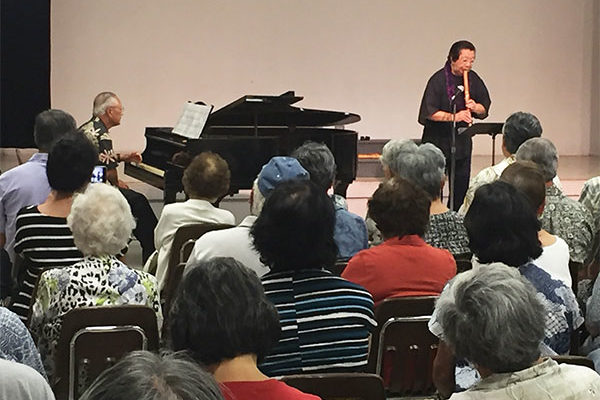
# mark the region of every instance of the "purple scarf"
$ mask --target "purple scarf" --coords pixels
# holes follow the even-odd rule
[[[453,75],[451,69],[450,62],[448,59],[445,64],[444,69],[446,80],[446,90],[449,102],[451,103],[452,96],[456,93],[458,85],[463,85],[463,78],[461,75],[460,77]],[[465,101],[463,92],[456,97],[456,106],[457,112],[466,108]]]

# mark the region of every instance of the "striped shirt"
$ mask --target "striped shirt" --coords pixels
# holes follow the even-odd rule
[[[370,331],[376,326],[373,311],[373,299],[365,289],[340,277],[334,276],[328,271],[316,269],[265,274],[262,279],[266,295],[275,305],[279,314],[282,332],[278,343],[259,367],[267,376],[277,376],[286,374],[341,371],[356,371],[364,369],[367,363]]]
[[[46,269],[69,266],[82,260],[83,256],[74,243],[72,233],[66,222],[66,218],[49,216],[41,213],[36,206],[29,206],[20,210],[16,219],[15,252],[24,258],[24,264],[18,278],[19,285],[17,297],[10,308],[26,323],[28,318],[32,294],[39,276]]]

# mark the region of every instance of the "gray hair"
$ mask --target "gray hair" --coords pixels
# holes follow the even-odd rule
[[[397,141],[396,140],[388,142],[388,144],[394,142],[391,146],[393,150],[390,151],[396,156],[389,160],[388,166],[393,176],[397,176],[411,181],[418,186],[425,190],[432,199],[436,199],[440,196],[441,190],[441,184],[445,178],[445,158],[442,151],[434,145],[430,143],[426,143],[419,146],[410,140]],[[385,154],[385,147],[381,157],[389,157],[391,153]]]
[[[320,188],[327,191],[332,184],[336,174],[336,166],[335,159],[331,151],[325,144],[308,141],[301,146],[297,148],[291,153],[291,157],[295,158],[299,161],[303,168],[309,172],[311,180]]]
[[[133,399],[142,400],[224,400],[217,384],[212,376],[182,353],[164,353],[159,355],[146,351],[134,351],[124,357],[112,367],[102,372],[82,396],[79,400],[129,400]]]
[[[73,202],[70,213],[67,218],[67,223],[73,234],[74,241],[78,249],[86,256],[98,256],[115,255],[125,248],[136,224],[128,203],[119,190],[107,184],[102,183],[90,184],[84,192],[75,196]]]
[[[34,138],[37,148],[43,153],[48,153],[55,142],[69,132],[76,130],[76,120],[68,113],[58,109],[49,109],[38,114],[35,119],[34,128]]]
[[[435,312],[443,332],[443,338],[455,351],[457,357],[463,357],[475,364],[487,368],[496,373],[515,372],[529,367],[540,357],[540,345],[544,337],[545,321],[545,310],[537,295],[535,288],[514,268],[499,264],[483,266],[457,275],[442,293],[436,304]]]
[[[399,158],[402,153],[408,152],[412,152],[416,144],[411,140],[395,140],[395,139],[387,142],[382,149],[382,153],[380,157],[380,162],[385,166],[391,169],[391,165],[395,159]]]
[[[117,96],[115,93],[106,91],[108,92],[102,92],[97,95],[94,100],[93,105],[93,116],[97,117],[103,115],[108,107],[115,106],[118,104]]]
[[[530,113],[518,111],[512,114],[507,118],[503,126],[503,142],[506,149],[510,154],[514,154],[523,143],[529,139],[536,137],[540,137],[542,133],[542,127],[540,122],[536,116]]]
[[[258,178],[254,180],[252,189],[251,210],[252,215],[258,216],[262,210],[265,202],[265,198],[264,196],[258,187]]]
[[[550,140],[543,138],[533,138],[528,140],[519,147],[516,154],[516,159],[520,161],[531,161],[538,165],[546,182],[550,181],[557,175],[558,157],[557,149]]]

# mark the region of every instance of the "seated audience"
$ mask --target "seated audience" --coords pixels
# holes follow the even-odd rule
[[[11,361],[0,359],[0,399],[13,400],[55,400],[55,397],[47,381],[36,371],[32,368],[26,365]]]
[[[425,191],[431,200],[429,222],[427,229],[423,238],[431,246],[448,250],[456,257],[470,258],[470,252],[466,230],[464,226],[463,217],[443,204],[441,200],[441,194],[445,181],[445,165],[446,161],[442,151],[432,144],[428,143],[418,146],[411,140],[402,140],[399,145],[402,149],[401,156],[391,160],[390,169],[395,176],[407,179]]]
[[[16,314],[3,307],[0,307],[0,359],[12,361],[27,365],[37,371],[45,378],[46,374],[42,364],[39,352],[29,332],[26,327]]]
[[[550,275],[532,262],[542,254],[542,247],[538,238],[540,224],[533,208],[526,196],[509,184],[501,181],[497,181],[479,188],[465,218],[465,223],[469,236],[471,249],[474,254],[473,267],[484,264],[498,265],[503,264],[517,268],[524,277],[529,280],[538,291],[546,312],[546,326],[544,343],[558,354],[567,354],[570,349],[570,340],[571,332],[579,327],[583,322],[573,291],[561,281],[552,279]]]
[[[596,230],[593,251],[591,255],[597,263],[600,261],[600,255],[598,251],[600,247],[600,176],[592,178],[585,182],[580,195],[579,202],[586,206],[592,215]]]
[[[60,137],[76,128],[75,119],[69,114],[61,110],[51,109],[39,113],[35,118],[33,134],[35,143],[39,150],[28,161],[5,172],[0,175],[0,248],[3,247],[6,251],[0,259],[0,297],[4,298],[11,294],[12,287],[11,274],[11,265],[15,261],[14,242],[16,229],[15,224],[16,215],[21,208],[34,204],[39,204],[45,201],[49,194],[51,189],[46,176],[46,166],[48,154],[52,146]]]
[[[208,223],[233,225],[235,221],[233,214],[229,211],[217,208],[212,205],[229,191],[230,172],[227,162],[217,154],[210,152],[203,152],[196,156],[184,171],[182,181],[185,193],[190,198],[182,203],[168,204],[164,206],[159,220],[154,232],[154,240],[157,251],[157,262],[156,275],[160,288],[164,287],[168,274],[168,266],[171,246],[176,232],[179,227],[191,224]]]
[[[502,152],[505,158],[497,164],[483,169],[475,176],[470,181],[469,186],[462,205],[459,210],[462,215],[466,214],[474,196],[476,190],[481,186],[499,179],[505,168],[516,161],[515,154],[520,145],[532,138],[542,136],[542,127],[540,122],[535,115],[525,112],[519,111],[511,114],[506,120],[502,129]]]
[[[443,338],[457,357],[464,357],[475,365],[483,379],[465,392],[452,394],[451,399],[492,399],[496,400],[535,399],[589,399],[600,392],[600,376],[586,367],[557,363],[550,358],[541,359],[540,342],[544,337],[544,305],[534,287],[515,270],[506,266],[497,265],[479,268],[459,274],[442,294],[436,305],[435,313],[440,324]],[[473,204],[477,201],[478,191]]]
[[[582,204],[564,195],[558,187],[552,181],[556,174],[558,162],[557,150],[553,143],[547,139],[539,138],[533,138],[522,144],[516,154],[517,160],[531,161],[537,164],[541,171],[546,182],[546,200],[545,207],[540,219],[543,228],[549,232],[562,238],[569,245],[570,259],[574,263],[585,264],[590,256],[592,248],[594,235],[596,231],[593,218],[589,210]]]
[[[338,258],[343,259],[347,259],[351,257],[359,251],[368,247],[367,229],[364,220],[359,216],[350,212],[341,204],[334,201],[335,216],[334,239],[338,248]],[[309,141],[297,148],[292,152],[291,156],[297,159],[304,168],[309,172],[311,181],[314,183],[326,193],[331,187],[335,178],[337,170],[334,157],[330,149],[324,144]]]
[[[523,161],[517,161],[506,168],[499,179],[510,184],[522,192],[528,199],[533,207],[538,217],[542,214],[545,206],[545,184],[544,177],[535,163]],[[542,246],[542,254],[532,262],[537,266],[549,273],[552,278],[561,281],[571,288],[572,280],[569,269],[569,248],[565,241],[559,237],[551,234],[543,229],[538,230],[538,238]]]
[[[170,315],[170,331],[173,350],[187,350],[196,361],[206,366],[221,386],[225,399],[237,400],[272,399],[318,399],[318,397],[303,393],[265,375],[258,369],[257,365],[277,342],[280,332],[279,318],[275,307],[266,297],[260,281],[254,272],[232,258],[215,258],[192,265],[185,275],[177,293]]]
[[[47,269],[69,266],[81,260],[83,256],[74,243],[71,231],[67,225],[67,217],[70,211],[74,193],[85,189],[90,180],[97,155],[95,148],[85,137],[76,133],[72,133],[58,140],[48,155],[46,173],[51,189],[49,196],[43,204],[26,207],[19,211],[16,221],[17,228],[15,246],[15,251],[20,259],[14,266],[20,265],[18,276],[18,293],[11,307],[25,323],[28,319],[33,291],[40,274]]]
[[[379,245],[360,252],[351,259],[341,276],[364,287],[372,294],[376,306],[387,297],[438,295],[448,280],[456,275],[456,263],[449,251],[431,247],[422,239],[428,223],[430,203],[428,195],[421,189],[406,179],[397,177],[382,183],[368,202],[369,214],[381,232],[385,241]]]
[[[128,354],[113,366],[103,372],[92,384],[80,398],[80,400],[132,400],[136,399],[145,400],[223,400],[218,387],[212,376],[181,353],[164,353],[159,355],[146,351],[135,351]]]
[[[309,174],[299,163],[295,158],[276,156],[263,166],[257,178],[254,182],[250,198],[250,209],[251,215],[246,216],[238,226],[227,229],[207,232],[196,241],[194,248],[186,264],[186,269],[200,261],[208,260],[213,257],[232,257],[254,271],[260,277],[269,271],[268,267],[263,264],[258,253],[253,245],[250,230],[261,211],[266,197],[270,195],[277,185],[290,180],[309,180]]]
[[[260,366],[262,372],[269,376],[307,372],[342,371],[360,370],[366,366],[370,331],[375,327],[372,297],[364,288],[332,274],[325,269],[333,266],[338,254],[333,235],[335,214],[331,199],[311,181],[297,181],[280,184],[267,199],[260,214],[251,230],[255,246],[265,264],[271,268],[271,272],[261,277],[266,295],[276,305],[282,327],[282,338]]]
[[[51,383],[54,370],[54,355],[64,315],[74,308],[88,306],[104,306],[128,304],[139,304],[148,306],[156,312],[159,331],[162,324],[162,315],[156,279],[149,274],[131,269],[115,257],[127,244],[135,224],[130,208],[126,200],[115,187],[101,183],[89,184],[86,191],[75,196],[66,222],[73,233],[74,243],[86,258],[70,267],[46,270],[40,277],[37,294],[32,314],[31,330],[35,337]]]

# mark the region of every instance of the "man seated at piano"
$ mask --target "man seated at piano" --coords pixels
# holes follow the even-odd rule
[[[332,196],[335,209],[335,216],[334,239],[338,248],[338,259],[348,259],[354,256],[358,251],[368,248],[368,237],[366,224],[363,218],[350,212],[344,207],[336,202]],[[336,165],[334,157],[330,149],[324,144],[311,141],[307,141],[292,152],[291,156],[297,159],[300,163],[310,174],[310,180],[326,193],[332,186],[336,173]]]
[[[198,224],[205,223],[235,225],[235,218],[232,213],[226,210],[217,208],[211,205],[228,193],[231,175],[227,162],[218,154],[210,152],[202,152],[194,158],[184,171],[182,180],[184,191],[189,199],[184,202],[174,203],[165,205],[162,212],[154,233],[157,256],[156,261],[156,275],[161,291],[167,281],[170,251],[177,229],[184,225]],[[151,271],[152,257],[143,268],[147,271]]]
[[[140,243],[144,263],[154,251],[154,229],[157,223],[156,217],[146,197],[142,194],[132,190],[122,181],[118,179],[117,167],[119,162],[142,162],[142,157],[138,152],[124,153],[115,153],[109,131],[112,127],[119,126],[125,109],[117,95],[111,92],[100,92],[93,101],[93,117],[79,128],[97,148],[99,155],[99,164],[107,167],[107,179],[112,185],[116,186],[126,199],[136,220],[137,225],[133,233]]]

